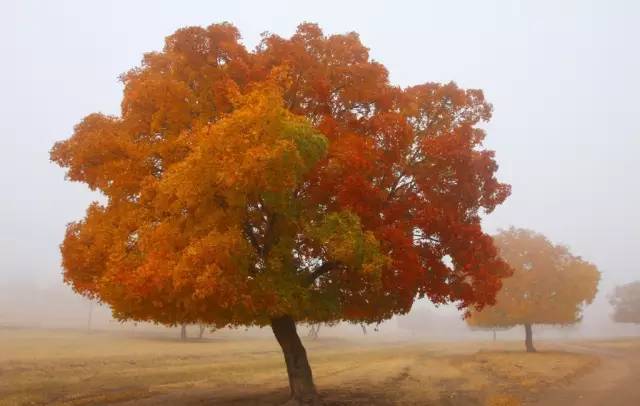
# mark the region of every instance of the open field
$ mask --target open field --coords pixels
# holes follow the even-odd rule
[[[0,330],[0,405],[204,405],[282,404],[287,398],[287,379],[281,353],[274,339],[234,339],[213,335],[207,340],[182,343],[171,339],[146,336],[130,337],[110,333],[8,329]],[[364,337],[359,342],[326,338],[305,342],[314,371],[316,383],[327,404],[340,405],[516,405],[558,399],[559,393],[595,373],[606,359],[609,352],[626,354],[623,359],[640,359],[640,340],[559,344],[540,342],[537,354],[524,354],[521,342],[476,342],[454,343],[402,342],[384,343]]]

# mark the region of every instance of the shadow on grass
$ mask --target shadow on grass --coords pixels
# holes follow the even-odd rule
[[[398,401],[402,397],[402,393],[385,393],[377,388],[340,388],[320,388],[320,396],[324,406],[389,406],[401,404],[405,405],[444,406],[482,406],[476,395],[461,393],[443,393],[437,401],[424,399],[419,401],[407,402]],[[191,393],[191,397],[185,393],[181,396],[170,395],[165,397],[155,397],[142,401],[135,402],[136,405],[167,405],[184,406],[207,405],[232,406],[280,406],[286,404],[289,399],[289,391],[287,387],[275,390],[261,392],[257,389],[255,392],[242,394],[237,393],[233,394],[199,394]]]
[[[166,406],[170,405],[181,406],[209,405],[230,406],[279,406],[285,404],[289,399],[289,392],[288,388],[261,391],[257,389],[249,389],[249,393],[217,394],[210,391],[203,392],[193,391],[179,394],[175,393],[150,397],[145,399],[141,398],[133,401],[118,404],[122,406],[128,406],[139,405],[143,406],[156,405]],[[383,394],[369,392],[365,390],[353,389],[328,388],[320,390],[320,396],[325,406],[354,405],[388,406],[399,404]]]

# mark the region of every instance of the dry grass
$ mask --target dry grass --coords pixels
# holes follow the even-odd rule
[[[102,405],[118,402],[155,405],[206,404],[279,404],[287,398],[287,380],[281,353],[274,339],[213,339],[202,342],[181,342],[155,338],[114,336],[104,333],[90,334],[66,331],[0,330],[0,405]],[[513,406],[536,394],[540,389],[563,382],[595,365],[594,356],[551,351],[528,355],[520,350],[521,343],[482,345],[475,343],[377,343],[322,339],[306,343],[318,387],[328,404],[373,405],[408,404]]]

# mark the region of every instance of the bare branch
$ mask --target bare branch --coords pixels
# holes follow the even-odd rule
[[[263,254],[262,249],[253,230],[254,228],[249,222],[245,222],[243,225],[243,230],[246,236],[253,247],[259,255]]]
[[[309,276],[308,283],[312,284],[321,276],[333,270],[340,268],[343,265],[337,261],[327,261],[320,266],[315,269]]]

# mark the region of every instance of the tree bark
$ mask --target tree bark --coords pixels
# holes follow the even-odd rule
[[[320,405],[321,403],[316,391],[312,376],[312,372],[309,364],[304,346],[303,346],[296,330],[295,322],[292,317],[286,315],[271,319],[271,326],[275,336],[283,352],[289,380],[291,399],[292,403],[300,405]]]
[[[532,326],[529,322],[524,324],[525,330],[525,341],[526,351],[529,352],[536,352],[536,350],[533,344],[533,341]]]

